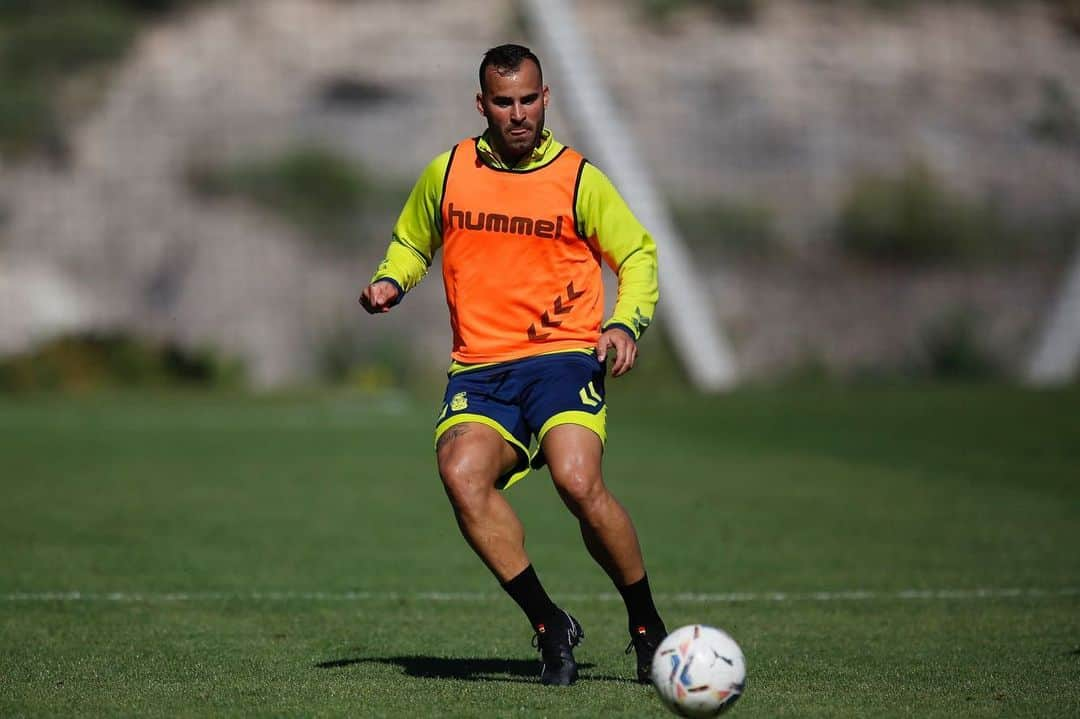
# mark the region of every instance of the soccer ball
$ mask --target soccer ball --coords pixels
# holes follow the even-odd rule
[[[704,625],[688,625],[671,632],[660,644],[654,656],[651,669],[652,682],[662,702],[676,714],[685,717],[714,717],[730,709],[744,691],[746,683],[745,659],[738,644],[723,630]]]

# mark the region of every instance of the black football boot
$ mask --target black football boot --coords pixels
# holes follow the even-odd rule
[[[567,686],[573,684],[578,676],[578,668],[572,651],[584,638],[583,628],[577,620],[560,608],[556,615],[548,625],[541,624],[537,626],[533,644],[540,650],[542,662],[541,683],[545,685]]]
[[[659,645],[667,635],[666,627],[661,623],[652,625],[634,627],[631,631],[631,640],[626,649],[628,655],[633,649],[636,653],[637,667],[637,678],[640,683],[651,683],[651,669],[653,658]]]

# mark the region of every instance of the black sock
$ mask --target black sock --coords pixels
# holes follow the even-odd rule
[[[549,623],[557,610],[557,606],[552,601],[542,586],[531,563],[519,574],[501,586],[521,608],[527,616],[531,625],[535,628]]]
[[[654,603],[646,574],[641,580],[629,585],[617,588],[625,603],[628,616],[628,623],[632,633],[637,627],[646,626],[663,625]]]

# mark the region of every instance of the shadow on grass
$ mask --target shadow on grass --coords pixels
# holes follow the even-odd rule
[[[494,681],[524,683],[537,683],[540,665],[538,660],[491,658],[452,658],[416,655],[408,656],[347,658],[315,663],[316,668],[331,669],[363,664],[380,664],[400,667],[407,676],[432,679],[457,679],[471,681]],[[596,665],[590,663],[579,663],[580,680],[634,683],[629,678],[606,675],[595,675],[588,671]]]

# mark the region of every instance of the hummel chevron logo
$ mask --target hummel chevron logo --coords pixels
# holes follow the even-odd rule
[[[591,380],[587,385],[581,388],[579,392],[579,397],[585,406],[596,407],[602,403],[603,399],[596,390]]]
[[[538,333],[536,329],[535,323],[528,328],[528,335],[530,341],[541,341],[545,339],[550,336],[551,332],[545,333]]]
[[[548,328],[552,328],[561,326],[561,321],[552,320],[548,312],[544,311],[541,316],[541,326]],[[528,331],[530,341],[538,341],[547,337],[552,333],[545,333],[541,334],[537,332],[536,326],[533,322]]]
[[[556,327],[561,326],[562,322],[560,321],[555,321],[550,318],[549,313],[546,311],[541,314],[541,323],[543,327]]]
[[[566,296],[565,300],[561,295],[555,298],[552,305],[552,309],[555,316],[564,315],[570,313],[574,307],[573,301],[585,295],[585,291],[575,291],[573,280],[566,287]],[[564,324],[562,320],[553,319],[551,311],[545,310],[540,317],[540,328],[557,328]],[[549,337],[552,333],[539,331],[536,323],[532,323],[527,331],[530,342],[540,342]]]

